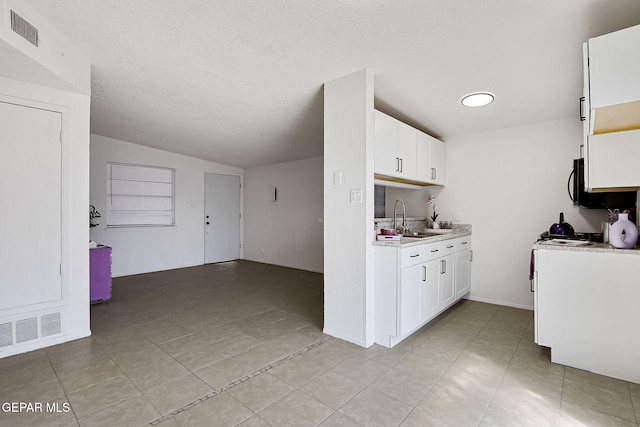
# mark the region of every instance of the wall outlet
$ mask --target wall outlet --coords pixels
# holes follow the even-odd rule
[[[462,213],[458,211],[454,211],[452,214],[452,220],[455,221],[462,221]]]

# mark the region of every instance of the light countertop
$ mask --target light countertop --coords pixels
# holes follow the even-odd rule
[[[403,237],[398,241],[374,241],[372,245],[376,246],[397,247],[402,248],[422,245],[451,239],[472,234],[470,230],[453,230],[452,232],[423,238],[407,238]]]
[[[542,241],[534,243],[533,248],[543,250],[551,250],[568,251],[583,252],[606,253],[611,253],[633,255],[640,255],[640,248],[626,249],[618,249],[607,243],[601,243],[589,242],[580,246],[553,245]]]

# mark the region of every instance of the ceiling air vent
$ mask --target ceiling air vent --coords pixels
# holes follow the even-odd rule
[[[38,29],[32,25],[12,10],[11,11],[11,29],[16,33],[29,42],[38,48],[39,43]]]

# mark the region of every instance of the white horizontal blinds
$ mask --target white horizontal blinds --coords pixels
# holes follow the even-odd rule
[[[108,163],[107,168],[107,226],[170,225],[175,225],[174,204],[174,169],[146,166],[115,163]]]

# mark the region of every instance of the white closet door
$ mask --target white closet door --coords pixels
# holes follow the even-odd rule
[[[35,108],[0,102],[0,270],[0,309],[20,307],[61,299],[61,148],[60,135],[62,114]]]

